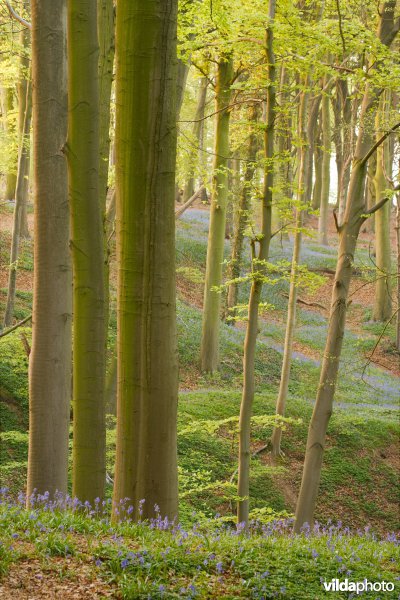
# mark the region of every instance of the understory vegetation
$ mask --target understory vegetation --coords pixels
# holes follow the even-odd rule
[[[180,503],[180,526],[167,524],[160,518],[152,523],[132,523],[110,524],[109,508],[112,486],[108,484],[106,506],[83,510],[50,508],[45,498],[27,512],[16,498],[25,485],[28,443],[27,349],[30,343],[29,325],[1,338],[0,441],[1,484],[10,490],[2,495],[1,512],[0,574],[9,573],[33,560],[44,577],[80,587],[82,581],[92,581],[101,591],[105,581],[115,597],[136,598],[282,597],[311,599],[333,596],[322,588],[320,579],[395,580],[398,547],[392,532],[398,529],[399,478],[398,473],[400,424],[398,418],[399,388],[397,377],[369,359],[383,328],[370,321],[369,307],[355,301],[346,337],[335,410],[329,428],[316,519],[323,524],[317,536],[293,536],[290,531],[301,475],[306,435],[326,329],[326,316],[318,304],[324,304],[320,298],[306,296],[311,305],[299,306],[294,363],[290,380],[288,407],[280,459],[272,459],[267,446],[275,420],[274,411],[281,362],[287,282],[265,288],[265,300],[275,306],[275,312],[262,314],[256,361],[256,393],[252,423],[251,506],[252,527],[249,536],[237,531],[235,523],[236,488],[237,422],[241,393],[241,351],[244,333],[242,325],[223,325],[221,335],[221,370],[213,376],[200,375],[198,362],[201,315],[202,267],[206,244],[206,213],[200,208],[187,213],[177,230],[178,296],[177,312],[180,377],[178,436]],[[114,414],[107,415],[107,472],[112,479],[116,433]],[[315,269],[325,268],[330,255],[310,239],[304,247]],[[356,265],[360,270],[355,289],[368,282],[368,249],[359,249]],[[31,294],[28,289],[17,293],[16,313],[21,320],[31,313]],[[21,280],[30,274],[31,247],[28,242],[22,251]],[[115,316],[112,312],[109,345],[109,360],[115,344]],[[393,331],[389,325],[380,343],[389,348]],[[282,249],[277,240],[273,248],[273,260],[282,260]]]

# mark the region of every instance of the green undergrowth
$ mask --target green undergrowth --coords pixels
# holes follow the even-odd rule
[[[8,569],[30,562],[40,578],[44,571],[48,582],[52,576],[66,584],[84,569],[86,576],[106,583],[113,597],[128,599],[228,598],[232,600],[242,598],[266,599],[311,600],[333,597],[332,593],[325,591],[323,583],[333,579],[393,583],[394,591],[384,593],[384,598],[397,599],[399,591],[398,573],[399,549],[394,538],[378,539],[366,531],[350,534],[340,526],[331,526],[308,535],[292,536],[289,523],[273,520],[264,525],[259,524],[250,534],[244,534],[216,519],[201,519],[192,527],[168,526],[160,516],[151,522],[135,524],[129,521],[111,524],[107,515],[90,514],[88,510],[63,510],[40,506],[27,511],[20,506],[4,503],[0,506],[0,581],[6,582]],[[340,599],[351,598],[348,592],[337,592],[334,597]]]
[[[398,442],[400,426],[394,412],[336,409],[330,422],[316,515],[322,521],[339,516],[345,525],[362,527],[369,522],[376,531],[385,532],[399,528],[398,509],[400,492],[396,467],[398,459]],[[238,448],[238,422],[240,392],[216,391],[181,393],[179,404],[178,443],[181,520],[187,525],[200,516],[209,517],[221,514],[227,522],[233,523],[236,503],[236,472]],[[273,461],[268,451],[262,452],[252,458],[250,492],[252,517],[258,518],[272,514],[288,516],[293,513],[300,482],[308,423],[312,408],[311,404],[290,398],[282,445],[284,455],[281,459]],[[11,430],[0,434],[1,481],[16,493],[25,485],[28,436],[26,432]],[[256,394],[252,427],[252,452],[266,445],[272,433],[275,393]],[[116,420],[111,414],[107,419],[107,470],[112,476],[114,463]],[[107,495],[111,495],[112,487],[107,485]]]

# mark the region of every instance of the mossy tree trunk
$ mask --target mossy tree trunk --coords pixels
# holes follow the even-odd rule
[[[294,530],[298,533],[305,524],[312,526],[320,479],[327,429],[332,411],[345,326],[349,290],[354,260],[354,256],[358,235],[362,224],[369,215],[365,202],[364,191],[368,160],[373,150],[373,134],[370,127],[374,120],[382,90],[369,82],[366,87],[361,107],[360,124],[353,162],[343,223],[338,226],[339,239],[338,258],[333,288],[327,337],[321,368],[320,377],[316,400],[309,426],[301,486],[296,509]],[[395,0],[387,0],[382,8],[379,21],[378,36],[382,44],[390,46],[397,32],[394,23]],[[371,211],[377,211],[387,199],[377,204]],[[378,62],[375,68],[379,68]]]
[[[205,281],[201,346],[201,371],[214,373],[219,367],[219,337],[220,323],[221,293],[211,288],[219,288],[222,283],[225,234],[225,227],[228,192],[228,174],[227,170],[229,157],[229,129],[230,111],[228,107],[231,96],[231,87],[233,75],[233,62],[232,57],[223,55],[218,62],[216,89],[216,121],[212,191]]]
[[[391,210],[391,202],[387,202],[375,215],[375,232],[376,272],[375,294],[373,312],[373,319],[376,321],[388,321],[392,315],[392,285],[391,262],[390,228]],[[389,184],[387,178],[391,179],[392,162],[389,150],[389,140],[387,140],[377,149],[376,158],[376,167],[374,181],[376,202],[381,201]],[[380,108],[377,114],[376,123],[377,137],[379,140],[381,125],[385,119],[385,112],[387,116],[388,102],[384,95],[381,99]]]
[[[144,498],[143,518],[154,516],[156,503],[163,515],[174,518],[178,512],[176,427],[178,390],[175,301],[175,226],[174,199],[176,140],[176,48],[177,0],[158,0],[144,5],[140,0],[120,0],[117,13],[116,44],[116,157],[118,293],[118,371],[117,394],[117,439],[114,496],[114,516],[118,519],[118,503],[127,496],[135,508],[133,518],[139,518],[138,503]]]
[[[103,498],[105,482],[105,422],[104,399],[105,370],[104,279],[104,252],[102,216],[99,195],[99,98],[97,16],[96,0],[87,1],[83,3],[78,0],[68,0],[68,105],[69,111],[67,151],[69,182],[69,195],[71,211],[71,242],[74,292],[73,301],[73,436],[73,494],[83,501],[93,502],[96,497]]]
[[[15,94],[13,88],[5,88],[5,101],[4,103],[6,123],[8,136],[12,137],[16,135],[16,125],[15,120],[11,117],[12,113],[15,113]],[[16,150],[13,156],[13,164],[11,164],[6,174],[6,180],[5,199],[10,200],[15,198],[17,176],[18,160],[18,153]]]
[[[264,177],[264,190],[262,210],[262,228],[258,256],[255,256],[255,242],[253,242],[253,259],[252,263],[253,279],[250,292],[248,311],[248,319],[244,345],[243,370],[243,388],[240,411],[239,422],[238,490],[237,517],[238,523],[243,523],[246,529],[248,528],[250,502],[249,498],[251,451],[251,421],[253,406],[255,385],[254,378],[256,344],[258,332],[258,315],[265,272],[265,263],[268,259],[271,238],[273,187],[274,183],[274,167],[271,163],[274,155],[274,148],[276,97],[276,74],[273,30],[276,6],[275,0],[269,0],[269,20],[266,35],[267,72],[269,84],[267,90],[266,124],[264,135],[265,168]]]
[[[67,493],[68,471],[68,447],[71,391],[71,348],[72,280],[69,244],[69,215],[67,185],[67,163],[62,150],[67,134],[66,28],[66,0],[33,0],[31,5],[32,33],[33,125],[33,143],[35,194],[34,285],[33,295],[32,344],[29,363],[29,441],[27,495],[28,501],[35,488],[40,495],[47,491],[52,495],[56,490]]]

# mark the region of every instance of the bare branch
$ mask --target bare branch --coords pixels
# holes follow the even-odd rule
[[[363,214],[362,218],[363,223],[367,218],[373,214],[381,208],[390,200],[390,196],[388,196],[384,198],[370,209]],[[400,184],[395,187],[393,191],[397,191],[400,190]]]
[[[22,320],[11,327],[6,329],[1,332],[0,333],[0,338],[4,337],[24,324],[28,321],[32,319],[32,314],[30,314],[30,315]]]
[[[361,160],[361,165],[366,163],[372,155],[377,149],[387,138],[390,134],[400,127],[400,122],[399,122],[382,135],[380,139],[375,143],[367,153]]]
[[[27,28],[31,30],[33,28],[32,27],[31,23],[27,21],[22,17],[15,11],[7,0],[3,0],[11,16],[17,21]]]
[[[175,219],[178,219],[193,203],[199,196],[201,193],[205,188],[205,186],[202,186],[192,196],[188,199],[186,203],[185,203],[175,211]]]

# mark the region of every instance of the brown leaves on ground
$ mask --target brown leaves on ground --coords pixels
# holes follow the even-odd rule
[[[0,599],[5,600],[29,600],[58,600],[62,599],[71,600],[88,600],[110,598],[121,598],[120,594],[115,586],[102,580],[98,575],[95,565],[90,563],[87,557],[57,557],[47,557],[39,558],[34,555],[34,545],[27,543],[20,544],[16,543],[15,547],[22,552],[22,557],[18,562],[12,565],[9,572],[0,582]]]

